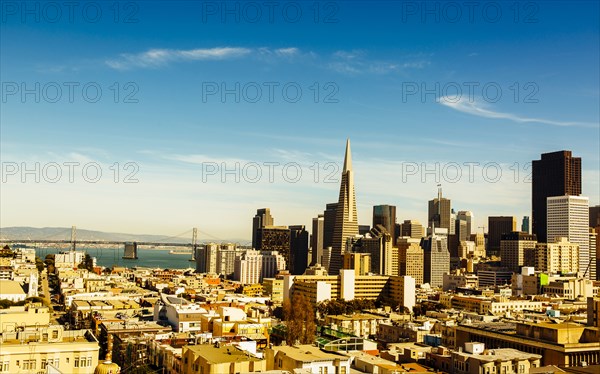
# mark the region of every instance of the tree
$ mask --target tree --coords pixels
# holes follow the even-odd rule
[[[45,266],[44,262],[40,257],[36,256],[35,259],[36,265],[36,269],[37,267],[38,272],[42,272],[44,270],[44,266]]]
[[[314,342],[316,325],[315,322],[315,315],[313,307],[309,300],[302,295],[294,295],[293,297],[284,301],[283,306],[283,315],[286,322],[286,341],[291,345],[295,345],[297,341],[301,344],[311,344]]]
[[[86,269],[89,271],[93,271],[93,260],[87,252],[82,262],[78,266],[79,269]]]

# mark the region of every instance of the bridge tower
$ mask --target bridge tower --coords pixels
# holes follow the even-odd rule
[[[197,233],[198,229],[197,228],[193,228],[192,235],[192,253],[191,257],[189,261],[196,261],[196,253],[198,245],[197,242]]]
[[[76,250],[76,226],[73,225],[71,229],[71,250],[74,251]]]

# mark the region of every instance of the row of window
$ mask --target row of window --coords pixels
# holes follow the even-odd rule
[[[86,357],[75,357],[74,362],[74,366],[75,368],[82,367],[91,367],[92,365],[92,357],[90,356]]]
[[[16,365],[18,368],[18,370],[37,370],[37,359],[31,359],[29,360],[16,360]],[[92,367],[92,362],[93,360],[91,356],[86,357],[74,357],[74,367],[79,368]],[[46,369],[48,365],[52,365],[57,368],[59,367],[60,363],[60,358],[48,359],[42,358],[40,363],[41,363],[40,369]],[[7,373],[11,372],[10,367],[10,361],[4,361],[0,360],[0,373]],[[66,363],[69,363],[70,358],[66,357]]]

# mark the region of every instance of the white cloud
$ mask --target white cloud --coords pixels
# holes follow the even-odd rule
[[[429,60],[425,59],[421,56],[415,59],[412,57],[408,57],[412,61],[386,61],[372,60],[368,58],[365,51],[356,50],[348,51],[339,50],[333,53],[331,60],[327,65],[328,68],[342,74],[349,74],[353,75],[366,73],[371,74],[385,74],[401,72],[410,69],[422,69],[430,64]]]
[[[590,127],[594,128],[598,126],[598,124],[572,121],[558,121],[539,118],[532,118],[520,116],[515,114],[499,112],[489,109],[487,104],[475,101],[471,101],[465,98],[450,97],[446,96],[439,99],[440,104],[461,112],[481,117],[495,119],[505,119],[520,123],[537,123],[558,126],[569,127],[573,126],[578,127]]]
[[[127,70],[135,67],[148,68],[154,68],[166,65],[171,62],[182,61],[224,60],[238,58],[248,55],[253,51],[247,48],[233,47],[214,47],[216,48],[183,50],[171,49],[151,49],[147,51],[135,54],[122,54],[117,58],[105,61],[108,66],[117,70]]]

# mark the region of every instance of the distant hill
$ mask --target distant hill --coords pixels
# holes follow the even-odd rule
[[[162,242],[177,243],[191,243],[191,232],[189,238],[173,237],[165,235],[139,234],[115,233],[81,229],[77,229],[76,236],[77,240],[87,240],[126,241]],[[71,228],[61,227],[45,227],[41,228],[31,227],[5,227],[0,229],[0,239],[10,239],[65,240],[69,240],[71,236]],[[229,240],[222,240],[226,242],[243,243],[248,241],[244,239],[233,239]],[[211,241],[213,239],[199,237],[199,242]],[[214,240],[216,243],[221,241]]]

